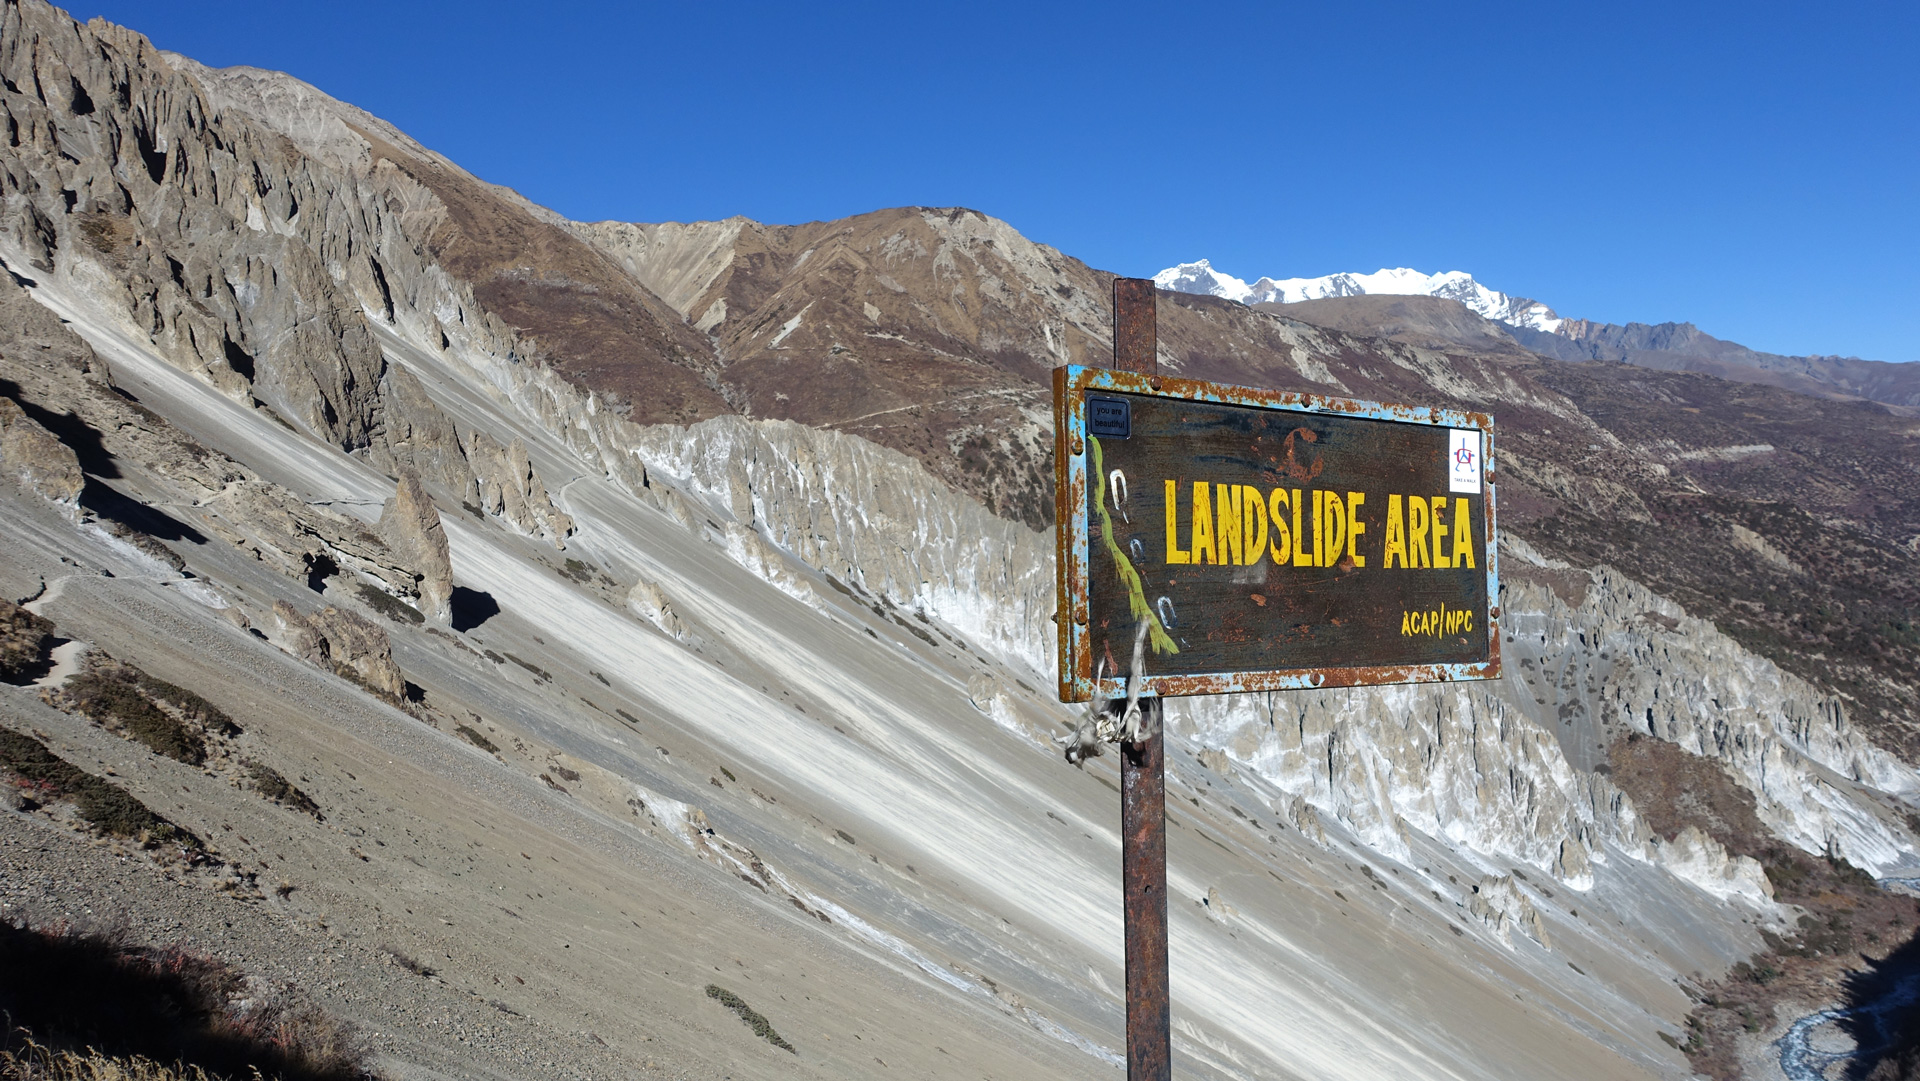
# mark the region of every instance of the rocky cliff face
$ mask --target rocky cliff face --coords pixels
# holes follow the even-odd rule
[[[16,318],[26,340],[0,341],[0,361],[4,361],[0,417],[17,413],[16,431],[31,423],[39,435],[14,437],[33,450],[28,476],[53,485],[62,506],[84,523],[128,542],[178,569],[179,558],[150,534],[156,530],[174,541],[204,539],[167,516],[138,508],[108,486],[96,486],[89,502],[84,468],[105,479],[121,477],[121,463],[137,463],[164,485],[169,497],[206,510],[206,525],[218,537],[289,578],[320,581],[337,573],[396,597],[415,598],[432,570],[431,553],[401,554],[359,521],[301,497],[232,458],[209,449],[109,381],[110,370],[76,334],[18,285],[0,282],[0,307]],[[28,409],[62,429],[59,439],[28,417]],[[83,463],[74,446],[88,452]]]
[[[0,398],[0,464],[21,483],[43,497],[64,507],[77,508],[85,479],[74,452],[45,428],[36,422],[13,400]]]
[[[970,210],[911,208],[873,213],[838,222],[782,227],[744,221],[651,225],[601,223],[577,227],[580,233],[663,297],[712,342],[729,396],[748,415],[786,419],[861,436],[920,460],[934,475],[975,495],[998,514],[1037,527],[1051,521],[1051,421],[1045,384],[1052,366],[1109,352],[1107,275],[1021,236],[1006,224]]]
[[[711,511],[763,536],[793,558],[902,611],[934,615],[989,651],[1040,672],[1050,663],[1053,597],[1051,555],[1040,535],[991,514],[902,456],[861,439],[788,422],[756,422],[724,417],[685,429],[658,426],[640,432],[630,452],[646,464],[648,475],[704,503]]]
[[[1452,301],[1364,297],[1314,303],[1341,307],[1335,320],[1288,305],[1261,312],[1214,297],[1163,293],[1159,314],[1162,370],[1235,383],[1490,411],[1500,419],[1503,526],[1558,559],[1648,567],[1658,588],[1735,633],[1743,644],[1830,692],[1854,696],[1862,723],[1885,746],[1911,753],[1920,728],[1920,662],[1903,630],[1918,604],[1920,499],[1910,482],[1910,423],[1889,413],[1694,375],[1544,361],[1486,319],[1437,311]],[[578,230],[709,334],[745,411],[851,432],[901,451],[999,514],[1039,527],[1051,519],[1043,370],[1063,361],[1098,362],[1109,352],[1105,315],[1109,278],[970,212],[911,209],[792,228],[741,221],[650,226],[601,223]],[[1757,538],[1770,545],[1780,570],[1840,559],[1860,569],[1839,574],[1769,572],[1763,589],[1749,572]],[[1767,479],[1785,469],[1806,480],[1785,490]],[[1844,445],[1821,434],[1845,428]]]
[[[454,285],[419,243],[450,211],[378,152],[392,129],[366,118],[370,131],[358,133],[353,112],[280,75],[214,72],[183,58],[162,56],[138,35],[102,22],[80,27],[43,4],[25,3],[0,10],[0,106],[11,143],[0,179],[0,254],[26,281],[39,274],[100,303],[123,330],[155,345],[171,362],[234,399],[263,409],[325,443],[367,458],[392,474],[408,465],[458,499],[469,498],[477,484],[452,425],[405,373],[388,366],[369,323],[408,319],[424,338],[452,341],[436,321],[442,311],[459,335],[473,303],[471,285]],[[512,352],[515,334],[497,323],[477,330],[487,346]],[[262,115],[290,119],[288,135],[262,124]]]
[[[1103,355],[1106,277],[973,212],[894,211],[818,226],[771,228],[740,220],[684,226],[575,226],[485,187],[382,123],[279,75],[207,70],[110,26],[77,27],[30,3],[6,9],[6,105],[20,143],[8,161],[6,233],[22,266],[102,301],[174,363],[230,397],[256,403],[323,441],[396,471],[406,469],[557,545],[570,530],[520,444],[460,430],[377,344],[384,333],[454,357],[593,464],[644,490],[648,466],[800,560],[894,604],[934,613],[1002,655],[1044,665],[1051,592],[1038,538],[921,479],[872,443],[892,443],[1004,515],[1041,520],[1047,450],[1040,381],[1051,364]],[[1506,848],[1540,867],[1580,860],[1587,796],[1499,698],[1457,689],[1427,708],[1388,698],[1309,707],[1268,754],[1272,773],[1388,846],[1407,820],[1466,842]],[[1496,406],[1506,423],[1507,482],[1522,510],[1508,519],[1526,536],[1530,501],[1643,523],[1653,519],[1639,491],[1661,472],[1628,456],[1610,477],[1563,465],[1568,425],[1610,456],[1629,448],[1533,371],[1491,356],[1452,356],[1292,323],[1211,298],[1181,297],[1162,313],[1163,364],[1184,373],[1380,397]],[[545,304],[566,268],[628,280],[628,297],[600,314],[660,328],[633,356],[705,380],[721,398],[812,426],[715,421],[690,429],[644,429],[617,385],[576,366],[599,354],[545,324],[579,298]],[[1890,760],[1872,758],[1829,698],[1807,689],[1803,711],[1762,725],[1817,761],[1892,785]],[[310,562],[321,549],[401,593],[414,592],[406,571],[387,583],[373,551],[357,551],[347,529],[286,525],[273,546]],[[1531,784],[1502,797],[1477,782],[1486,771],[1426,762],[1418,747],[1470,748],[1490,740]],[[1781,793],[1774,799],[1802,842],[1838,830],[1872,863],[1890,859],[1888,842]],[[1730,734],[1758,721],[1692,722],[1671,711],[1656,734],[1741,756],[1758,779],[1758,753]],[[1704,655],[1621,679],[1621,711],[1657,695],[1657,672],[1707,672],[1732,662]],[[1393,750],[1382,764],[1329,744],[1336,718]],[[1410,710],[1433,717],[1416,743],[1363,718]],[[1222,742],[1245,725],[1216,719],[1202,726]],[[1323,775],[1297,774],[1293,760],[1332,762]],[[1227,718],[1257,706],[1205,707]],[[821,426],[869,438],[824,437]],[[1403,777],[1399,802],[1384,775]]]
[[[1811,854],[1832,850],[1876,871],[1911,862],[1916,844],[1885,797],[1920,793],[1920,774],[1857,733],[1842,702],[1799,680],[1612,568],[1575,569],[1515,541],[1502,567],[1508,677],[1498,683],[1281,692],[1170,701],[1169,731],[1217,749],[1395,857],[1407,857],[1409,828],[1503,861],[1528,864],[1578,889],[1592,882],[1591,864],[1611,851],[1664,864],[1705,888],[1764,900],[1757,864],[1736,862],[1709,840],[1670,849],[1646,828],[1632,802],[1598,770],[1607,742],[1640,731],[1724,763],[1755,795],[1769,828]],[[868,444],[787,424],[715,420],[690,429],[652,428],[634,448],[655,482],[702,503],[704,512],[755,527],[803,562],[901,606],[925,611],[1045,678],[1051,663],[1051,546],[1047,539],[985,515],[969,500]],[[699,531],[700,513],[682,519]]]
[[[1169,730],[1216,746],[1388,851],[1406,853],[1409,826],[1495,858],[1529,864],[1577,888],[1592,881],[1590,865],[1613,851],[1647,861],[1664,853],[1629,800],[1592,766],[1595,750],[1633,730],[1676,741],[1691,752],[1721,760],[1754,792],[1769,827],[1808,852],[1823,853],[1830,844],[1860,866],[1885,869],[1912,861],[1915,843],[1882,793],[1913,793],[1920,776],[1852,731],[1843,707],[1695,620],[1669,630],[1654,618],[1684,620],[1684,613],[1613,570],[1602,568],[1576,606],[1518,572],[1502,583],[1508,676],[1497,684],[1289,692],[1170,703]],[[1693,878],[1697,859],[1689,855],[1674,871]]]

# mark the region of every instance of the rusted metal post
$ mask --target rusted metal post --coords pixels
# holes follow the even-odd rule
[[[1153,734],[1142,741],[1124,743],[1121,749],[1122,824],[1121,828],[1126,987],[1128,1081],[1171,1081],[1170,1016],[1167,931],[1165,791],[1161,701],[1157,698],[1142,701]],[[1114,282],[1114,368],[1150,375],[1157,375],[1157,338],[1154,282],[1149,279],[1116,278]]]

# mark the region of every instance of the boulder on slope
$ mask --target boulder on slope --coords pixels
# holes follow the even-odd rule
[[[543,483],[532,463],[524,440],[516,437],[505,447],[483,431],[465,432],[465,454],[476,478],[481,507],[486,513],[499,516],[523,532],[542,536],[560,550],[565,548],[564,539],[575,531],[571,517],[555,508]]]
[[[1512,948],[1512,929],[1516,926],[1544,947],[1552,948],[1544,923],[1530,900],[1517,886],[1514,875],[1484,876],[1474,887],[1468,906],[1470,912],[1488,926],[1502,942]]]
[[[75,452],[25,413],[19,404],[8,398],[0,398],[0,466],[30,489],[72,513],[77,510],[85,479]]]
[[[683,645],[695,646],[700,644],[700,639],[679,615],[671,598],[658,584],[640,577],[628,593],[627,606],[632,613]]]
[[[385,630],[351,611],[328,607],[309,615],[302,615],[288,601],[276,601],[273,611],[280,625],[286,648],[294,654],[345,677],[384,697],[397,701],[404,697],[406,682],[392,655],[390,641]]]

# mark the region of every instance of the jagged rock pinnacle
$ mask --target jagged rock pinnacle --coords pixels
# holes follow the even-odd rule
[[[417,472],[411,469],[403,469],[395,494],[385,505],[379,525],[380,534],[392,550],[415,575],[422,613],[431,621],[442,623],[449,622],[452,579],[447,538],[438,513]]]

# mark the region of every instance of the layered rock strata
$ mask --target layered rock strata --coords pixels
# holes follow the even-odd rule
[[[84,478],[78,455],[67,440],[86,446],[99,460],[94,467],[114,476],[113,460],[136,461],[169,489],[173,499],[204,511],[203,522],[214,534],[288,577],[315,582],[343,573],[398,597],[415,598],[420,574],[363,523],[324,506],[312,505],[244,465],[196,441],[110,383],[111,373],[86,342],[13,282],[0,282],[0,314],[15,320],[15,335],[0,337],[0,374],[24,403],[43,415],[63,418],[64,441],[23,416],[8,428],[12,432],[34,423],[32,461],[55,463],[37,468],[58,480],[57,493],[80,492]],[[180,558],[160,543],[110,516],[96,523],[105,535],[125,538],[148,555],[179,570]],[[0,399],[0,411],[23,408],[9,399]],[[185,537],[187,531],[177,522],[168,527]],[[91,514],[82,506],[75,511],[87,520]],[[148,511],[161,523],[166,515]]]
[[[500,517],[525,534],[538,535],[558,548],[565,548],[564,539],[574,531],[572,518],[556,509],[532,462],[525,441],[517,437],[504,446],[485,432],[470,431],[461,434],[466,460],[472,467],[479,506],[486,513]]]

